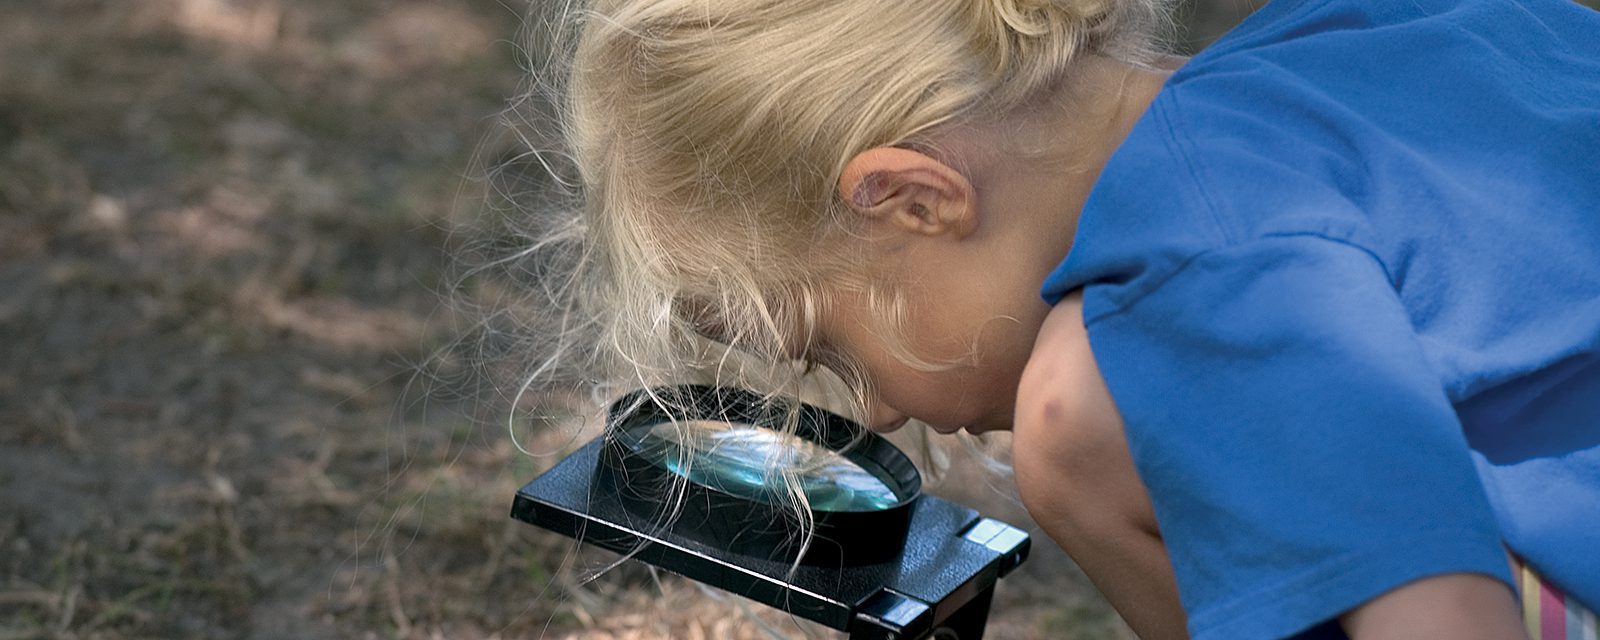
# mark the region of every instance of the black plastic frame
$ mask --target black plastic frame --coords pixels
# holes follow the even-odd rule
[[[804,564],[738,553],[662,527],[623,504],[615,478],[604,480],[602,449],[610,444],[606,437],[588,443],[516,492],[511,517],[606,549],[848,633],[851,640],[905,640],[930,637],[981,640],[996,582],[1026,560],[1031,541],[1025,532],[960,505],[932,496],[911,497],[905,505],[908,523],[901,540],[891,545],[899,551],[880,562],[836,565]],[[836,542],[842,546],[853,546],[886,533],[865,530],[858,536]],[[751,398],[723,391],[708,397],[721,397],[724,409],[730,400]]]
[[[674,533],[736,553],[768,560],[826,566],[870,564],[886,561],[901,552],[911,518],[911,506],[921,494],[921,478],[913,463],[888,441],[845,418],[811,405],[771,399],[747,390],[693,384],[636,391],[612,403],[607,434],[596,474],[596,485],[608,487],[638,519],[635,524],[662,526]],[[729,493],[719,488],[690,480],[667,468],[657,455],[645,451],[644,435],[662,422],[708,420],[779,429],[788,421],[795,421],[795,435],[834,451],[885,480],[899,500],[892,506],[875,510],[811,510],[812,528],[809,539],[797,535],[796,517],[791,507]]]

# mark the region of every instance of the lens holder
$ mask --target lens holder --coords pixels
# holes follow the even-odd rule
[[[847,419],[814,406],[777,400],[742,389],[686,385],[636,391],[617,400],[610,408],[606,435],[587,444],[518,491],[512,506],[511,517],[608,549],[848,633],[853,640],[925,638],[981,639],[996,581],[1027,559],[1030,540],[1025,532],[943,499],[921,494],[921,479],[912,463],[892,444]],[[811,509],[812,541],[807,547],[792,515],[782,501],[691,478],[672,469],[650,442],[650,429],[669,421],[704,420],[771,429],[790,424],[796,436],[843,456],[884,482],[897,500],[869,509]]]
[[[596,483],[618,497],[638,525],[658,525],[673,533],[735,553],[762,559],[825,566],[872,564],[892,559],[903,549],[914,503],[920,495],[921,478],[913,463],[887,440],[838,415],[810,405],[776,401],[747,390],[691,385],[633,392],[615,402],[610,412],[610,429],[601,451],[601,464],[596,467]],[[786,423],[792,424],[794,435],[842,456],[883,481],[898,499],[886,508],[866,510],[810,509],[811,533],[807,541],[792,506],[774,496],[752,496],[681,475],[663,461],[660,447],[651,445],[650,432],[660,424],[695,420],[723,422],[781,431]]]

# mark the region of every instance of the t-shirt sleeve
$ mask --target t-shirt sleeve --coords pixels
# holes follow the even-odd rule
[[[1085,308],[1103,311],[1086,319],[1093,352],[1122,416],[1138,471],[1151,495],[1195,639],[1291,638],[1397,586],[1432,575],[1471,571],[1510,581],[1506,554],[1458,421],[1381,262],[1362,247],[1313,235],[1287,235],[1262,238],[1197,254],[1157,287],[1130,300],[1110,284],[1085,287]]]

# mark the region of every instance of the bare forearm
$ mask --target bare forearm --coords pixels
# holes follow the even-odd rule
[[[1493,640],[1526,639],[1514,594],[1507,586],[1489,577],[1477,574],[1449,574],[1419,580],[1384,594],[1341,616],[1341,621],[1352,640]]]
[[[1099,590],[1143,640],[1179,640],[1187,638],[1186,619],[1178,598],[1177,586],[1163,545],[1158,537],[1130,531],[1127,535],[1115,540],[1078,540],[1063,544]]]
[[[1165,640],[1186,638],[1185,617],[1179,601],[1175,577],[1144,491],[1133,470],[1131,459],[1120,441],[1080,442],[1070,455],[1035,442],[1025,429],[1015,441],[1026,445],[1013,454],[1016,479],[1024,501],[1036,521],[1073,559],[1143,640]]]

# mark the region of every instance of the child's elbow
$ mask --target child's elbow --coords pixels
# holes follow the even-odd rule
[[[1018,490],[1031,515],[1070,553],[1078,546],[1099,547],[1138,536],[1157,536],[1157,527],[1148,495],[1136,472],[1118,421],[1106,422],[1085,414],[1071,401],[1052,397],[1031,408],[1022,408],[1020,400],[1013,442],[1013,464]]]

